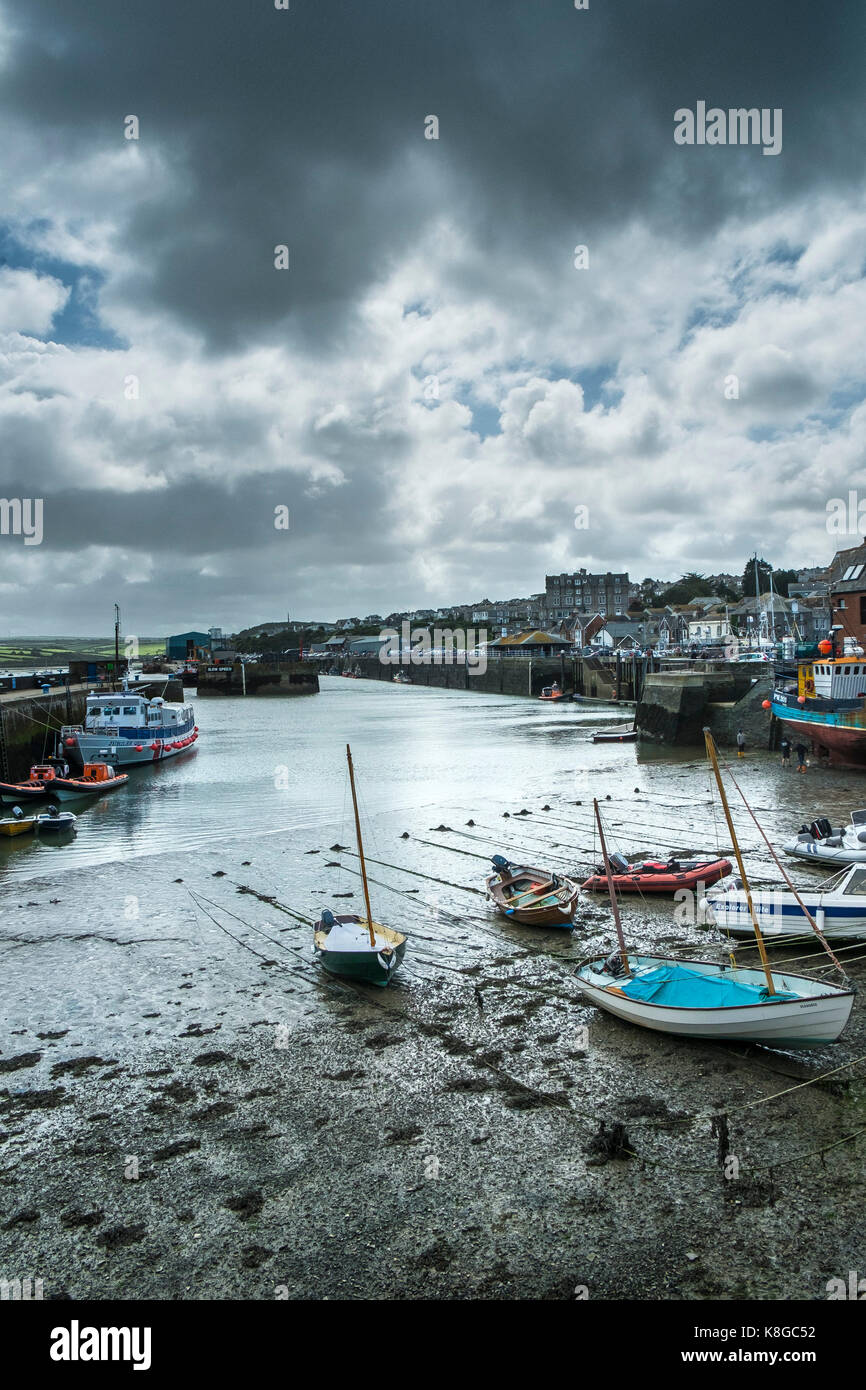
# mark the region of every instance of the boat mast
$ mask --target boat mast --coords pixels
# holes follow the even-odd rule
[[[611,868],[609,862],[600,813],[598,800],[594,799],[593,803],[608,886],[610,899],[622,961],[626,972],[631,971],[621,923],[615,889],[613,884]]]
[[[119,677],[119,653],[120,631],[120,610],[119,606],[116,602],[114,605],[115,613],[115,657],[114,680],[115,688]]]
[[[347,743],[347,758],[356,830],[356,834],[367,917],[367,922],[371,947],[375,947],[375,933],[373,927],[365,862],[354,776],[353,764],[350,747]]]
[[[767,983],[768,994],[772,995],[776,993],[762,935],[760,929],[749,883],[742,858],[722,780],[711,730],[705,726],[704,731],[707,754],[714,772],[724,813],[728,827],[749,909],[760,956]]]

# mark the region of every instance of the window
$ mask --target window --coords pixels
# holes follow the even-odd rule
[[[866,869],[861,869],[857,868],[844,888],[844,894],[860,895],[866,893]]]
[[[123,715],[135,715],[136,711],[136,706],[131,706],[129,707],[123,707]]]
[[[861,625],[866,625],[866,596],[860,595],[860,621]]]

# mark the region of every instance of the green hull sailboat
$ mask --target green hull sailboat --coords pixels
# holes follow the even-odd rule
[[[371,911],[351,752],[347,744],[347,758],[355,821],[358,850],[366,910],[366,920],[354,915],[336,916],[326,909],[314,932],[314,950],[324,969],[333,975],[381,986],[387,985],[406,952],[406,937],[401,933],[374,922]]]

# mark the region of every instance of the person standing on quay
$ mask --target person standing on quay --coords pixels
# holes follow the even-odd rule
[[[805,745],[801,742],[794,746],[798,761],[798,772],[805,773],[806,767],[806,756],[808,751]]]
[[[736,737],[737,748],[738,752],[738,758],[743,758],[745,751],[745,736],[742,730],[738,730]]]
[[[780,744],[781,764],[783,768],[788,768],[790,765],[791,746],[789,741],[786,737],[781,740]]]

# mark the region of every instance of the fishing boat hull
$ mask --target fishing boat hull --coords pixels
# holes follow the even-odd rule
[[[508,872],[501,871],[487,879],[486,884],[489,898],[502,916],[523,925],[537,927],[556,927],[569,930],[573,928],[573,918],[580,891],[578,885],[572,880],[538,868],[508,865]]]
[[[720,1007],[673,1006],[625,996],[620,986],[628,981],[604,973],[605,957],[583,960],[575,972],[577,986],[585,999],[617,1017],[651,1030],[675,1036],[722,1041],[741,1041],[782,1048],[823,1046],[837,1041],[849,1020],[854,998],[854,990],[808,979],[803,976],[772,971],[773,986],[783,993],[795,992],[799,997]],[[630,957],[630,964],[636,976],[664,966],[684,966],[691,972],[717,977],[723,973],[731,981],[758,987],[766,982],[762,969],[733,969],[710,962],[676,961],[670,958]]]
[[[697,889],[711,886],[732,872],[732,863],[726,859],[702,862],[678,871],[641,872],[640,866],[634,865],[634,872],[612,875],[612,883],[617,892],[671,895],[682,889]],[[608,890],[608,877],[602,873],[596,873],[581,885],[584,891],[602,892]]]

